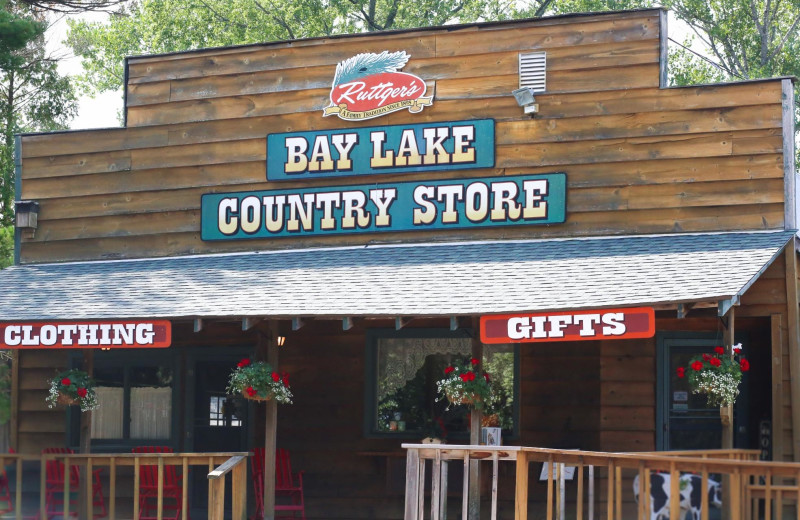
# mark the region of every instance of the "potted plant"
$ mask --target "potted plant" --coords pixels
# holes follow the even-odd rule
[[[99,403],[94,389],[95,383],[85,371],[78,369],[69,369],[58,374],[53,378],[49,380],[50,389],[46,401],[50,409],[58,405],[75,405],[80,406],[81,411],[89,411],[98,407]]]
[[[479,359],[473,358],[466,363],[449,365],[444,370],[445,378],[436,382],[437,388],[440,397],[436,400],[447,399],[450,405],[465,405],[478,410],[483,410],[492,393],[489,382],[490,378],[489,374],[483,371],[478,372]]]
[[[688,367],[677,367],[677,374],[679,378],[687,378],[693,393],[702,393],[706,395],[709,406],[719,406],[722,419],[728,425],[732,414],[732,407],[739,392],[738,386],[742,378],[742,373],[750,369],[749,361],[741,355],[741,344],[732,346],[732,354],[727,355],[723,346],[715,347],[713,355],[705,353],[694,357],[690,360]]]
[[[281,374],[274,370],[269,363],[259,361],[254,363],[246,357],[238,363],[236,368],[231,374],[227,389],[228,394],[241,394],[244,398],[257,401],[265,401],[274,399],[277,403],[292,404],[292,396],[289,386],[289,375],[285,372]]]

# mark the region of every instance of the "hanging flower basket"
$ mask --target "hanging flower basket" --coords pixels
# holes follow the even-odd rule
[[[444,398],[448,401],[451,406],[465,405],[478,410],[483,410],[487,401],[491,395],[491,388],[489,384],[489,375],[485,372],[476,372],[480,361],[473,358],[463,365],[446,367],[444,379],[437,381],[437,389],[440,395],[437,401]]]
[[[719,346],[714,348],[714,354],[704,354],[691,358],[688,367],[677,367],[677,374],[679,378],[687,378],[693,393],[706,393],[708,405],[712,407],[721,406],[721,415],[724,423],[727,412],[723,413],[722,407],[732,407],[739,392],[738,386],[742,378],[742,373],[750,369],[749,361],[741,355],[741,343],[732,347],[732,355],[726,354],[724,347]]]
[[[56,406],[67,406],[78,405],[83,412],[92,410],[98,407],[99,403],[94,389],[95,383],[86,372],[78,369],[71,369],[60,373],[48,381],[50,388],[46,401],[50,409]]]
[[[289,375],[285,373],[280,374],[272,369],[270,364],[263,362],[252,362],[246,357],[238,363],[236,368],[231,374],[227,389],[228,393],[234,395],[239,394],[246,399],[260,402],[272,400],[282,404],[291,404],[293,396],[289,387]]]

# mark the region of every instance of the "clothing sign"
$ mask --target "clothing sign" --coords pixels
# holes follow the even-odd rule
[[[486,344],[568,341],[611,339],[649,338],[655,334],[654,308],[628,308],[626,309],[611,309],[565,312],[541,313],[528,313],[482,316],[480,320],[480,329],[481,341]]]
[[[374,232],[389,232],[436,229],[452,229],[558,223],[564,222],[566,203],[566,176],[562,172],[553,174],[442,180],[294,189],[203,195],[201,206],[202,240],[218,240]]]
[[[54,322],[0,323],[0,349],[69,348],[162,348],[171,346],[171,322],[166,320],[153,321]]]
[[[469,169],[494,167],[495,129],[492,119],[432,123],[270,134],[267,138],[267,179],[273,181],[321,179],[331,177]]]

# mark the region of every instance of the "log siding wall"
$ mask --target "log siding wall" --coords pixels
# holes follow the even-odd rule
[[[34,238],[21,243],[22,263],[174,255],[274,248],[449,239],[513,238],[779,228],[784,226],[784,156],[781,80],[688,88],[660,88],[662,10],[632,12],[288,42],[128,59],[127,128],[22,136],[22,198],[40,201],[39,227]],[[438,231],[206,242],[200,240],[200,196],[205,193],[262,190],[279,186],[265,181],[265,135],[278,132],[458,120],[489,117],[496,121],[496,165],[493,169],[405,174],[403,180],[496,176],[564,171],[568,180],[567,222],[557,225],[459,231]],[[434,105],[415,115],[402,111],[362,123],[322,117],[337,62],[363,51],[404,50],[412,57],[403,71],[419,74],[435,94]],[[517,62],[519,51],[547,51],[547,91],[537,96],[541,113],[525,118],[509,92],[518,87]],[[280,183],[280,188],[320,185],[309,181]],[[353,184],[359,181],[342,177],[327,184]],[[374,178],[381,182],[399,178],[383,174]]]

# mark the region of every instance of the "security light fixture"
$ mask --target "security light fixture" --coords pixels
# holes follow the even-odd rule
[[[30,200],[23,201],[16,201],[15,206],[15,210],[16,228],[23,232],[23,237],[28,238],[33,238],[38,225],[39,202]]]
[[[278,347],[282,347],[285,343],[286,339],[285,336],[277,336],[276,341],[276,343]]]
[[[533,89],[529,87],[522,87],[511,92],[513,94],[519,106],[523,107],[525,114],[535,114],[538,110],[538,104],[536,104]]]

